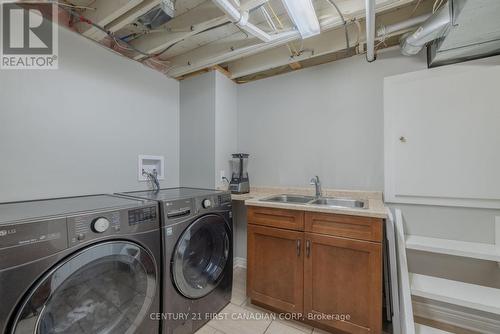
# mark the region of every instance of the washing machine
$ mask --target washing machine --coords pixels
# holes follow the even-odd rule
[[[138,333],[159,334],[160,322],[153,318],[160,310],[160,272],[161,244],[158,203],[152,201],[124,198],[108,195],[90,196],[0,204],[0,334],[55,334]]]
[[[133,192],[126,195],[159,202],[162,228],[162,246],[164,271],[162,314],[162,332],[166,334],[191,334],[201,327],[228,304],[231,299],[233,272],[233,234],[231,196],[229,192],[194,188],[174,188],[155,191]]]

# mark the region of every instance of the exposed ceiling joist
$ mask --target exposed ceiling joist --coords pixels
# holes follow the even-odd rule
[[[187,12],[177,16],[165,25],[165,32],[157,32],[151,33],[136,39],[130,44],[146,53],[156,53],[169,47],[200,32],[229,22],[229,20],[210,0],[204,2]],[[138,60],[143,59],[143,55],[138,55],[134,58]]]
[[[218,64],[242,58],[280,46],[296,40],[300,38],[300,34],[296,31],[290,31],[280,38],[269,43],[261,43],[254,39],[247,39],[235,38],[233,35],[201,47],[190,52],[170,59],[172,67],[168,74],[173,77],[179,77],[191,72],[195,71]],[[342,22],[338,16],[331,16],[332,10],[329,8],[317,13],[320,20],[321,27],[323,32],[333,29],[342,25]],[[365,17],[365,10],[362,2],[342,2],[341,9],[346,17],[360,19]],[[376,11],[381,12],[406,5],[414,0],[378,0],[376,6]]]
[[[321,56],[325,54],[331,53],[346,49],[345,34],[343,29],[334,29],[311,38],[305,40],[303,46],[304,50],[310,50],[291,58],[289,48],[284,45],[276,48],[270,49],[260,53],[247,57],[239,59],[229,64],[229,69],[232,79],[238,78],[247,75],[260,72],[285,65],[288,65],[294,69],[298,69],[294,64],[300,64],[299,62],[304,60]],[[352,24],[349,28],[350,41],[352,46],[356,42],[358,31]],[[360,23],[361,29],[360,33],[363,34],[365,29],[364,22]],[[362,43],[365,37],[361,36],[360,42]]]
[[[347,53],[343,26],[344,22],[339,15],[335,5],[325,0],[312,0],[321,26],[322,34],[303,40],[295,28],[281,0],[229,0],[231,5],[223,0],[184,0],[175,2],[175,15],[154,26],[137,20],[159,7],[161,0],[94,0],[92,6],[96,10],[87,10],[82,14],[92,22],[103,27],[102,31],[87,24],[81,24],[77,26],[85,36],[89,37],[127,57],[132,58],[171,77],[180,78],[219,65],[224,66],[225,74],[243,82],[264,76],[268,73],[280,73],[354,55],[356,49],[351,46],[364,45],[366,38],[363,34],[365,15],[365,0],[336,0],[336,4],[348,23],[350,47]],[[423,11],[430,13],[430,8],[422,5],[436,0],[375,0],[378,25],[405,22],[411,17]],[[399,38],[386,35],[388,46]],[[107,37],[104,29],[116,35],[115,41]],[[401,14],[408,12],[407,7],[412,13],[406,17]],[[118,39],[122,41],[129,46],[118,45]],[[387,15],[390,19],[385,22],[381,19]]]
[[[243,11],[250,11],[263,5],[267,3],[270,0],[247,0],[243,2],[242,1],[240,9]]]
[[[166,24],[166,31],[148,34],[135,40],[131,43],[134,47],[147,53],[157,53],[179,42],[209,29],[215,28],[224,24],[231,22],[229,17],[223,14],[211,0],[207,0],[189,11],[176,17]],[[248,0],[241,5],[242,10],[251,10],[264,4],[269,0]],[[139,60],[145,57],[142,55],[137,55],[134,59]],[[186,28],[190,30],[177,32],[174,30],[182,30]]]
[[[306,52],[297,56],[291,57],[288,47],[284,45],[247,57],[239,59],[228,64],[228,69],[231,74],[231,80],[248,75],[261,72],[282,66],[288,65],[294,69],[299,62],[310,59],[320,57],[326,54],[337,52],[346,49],[344,33],[343,29],[339,28],[322,34],[318,36],[305,40],[303,47],[306,50],[314,50],[314,52]],[[432,10],[433,0],[424,0],[415,12],[413,4],[377,15],[377,25],[389,25],[403,21],[411,17],[412,15],[417,16]],[[364,22],[360,22],[360,29],[359,33],[353,24],[349,26],[350,45],[355,46],[356,40],[361,44],[365,43],[366,38]]]
[[[144,0],[98,0],[91,5],[96,9],[93,11],[86,11],[84,15],[86,18],[103,27],[115,20],[143,2]],[[87,37],[97,40],[101,40],[106,36],[103,32],[92,26],[86,24],[81,28],[83,29],[82,34]]]
[[[228,22],[227,16],[220,16],[210,20],[199,23],[192,26],[190,31],[184,32],[155,33],[149,34],[147,39],[142,38],[132,41],[133,46],[148,53],[157,53],[181,41],[197,34],[201,32],[224,24]],[[145,57],[142,55],[138,55],[133,59],[139,60]]]
[[[142,3],[125,14],[117,19],[105,26],[107,30],[114,33],[125,27],[130,24],[134,23],[139,17],[147,13],[154,8],[159,5],[160,0],[144,0]]]

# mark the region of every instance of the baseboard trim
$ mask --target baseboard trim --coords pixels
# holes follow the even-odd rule
[[[235,257],[233,261],[233,267],[236,268],[247,268],[247,259],[245,258],[239,257]]]
[[[469,330],[487,334],[495,334],[500,333],[500,320],[490,318],[474,314],[466,313],[466,312],[448,307],[415,301],[413,301],[413,311],[415,316],[447,324]]]

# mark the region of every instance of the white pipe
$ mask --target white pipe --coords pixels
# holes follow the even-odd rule
[[[396,23],[391,25],[381,26],[377,29],[377,37],[382,37],[390,35],[393,33],[407,29],[415,26],[421,24],[427,20],[432,14],[428,13],[420,16],[414,17],[404,21]]]
[[[367,52],[366,57],[369,63],[375,60],[375,0],[365,0],[366,18],[366,36]]]
[[[276,36],[272,36],[262,30],[253,24],[248,22],[249,16],[248,11],[241,11],[233,6],[228,0],[213,0],[216,5],[229,17],[231,21],[245,31],[254,36],[265,42],[269,42],[273,40]]]
[[[214,3],[229,17],[231,21],[236,23],[240,21],[242,15],[239,10],[232,5],[229,1],[225,0],[214,0]]]

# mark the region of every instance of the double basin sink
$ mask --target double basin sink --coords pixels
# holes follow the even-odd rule
[[[359,200],[347,198],[327,197],[319,197],[309,196],[295,195],[281,194],[259,200],[261,201],[268,202],[283,203],[292,204],[315,205],[328,207],[343,208],[368,209],[368,202],[366,201]]]

